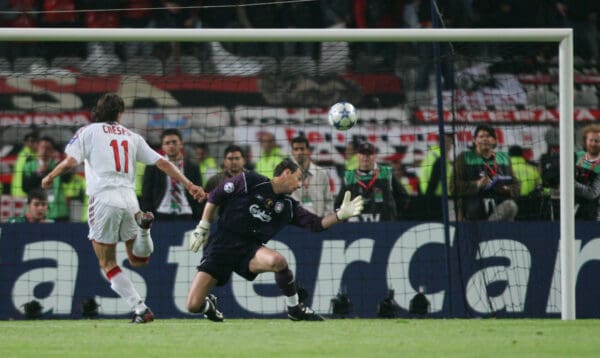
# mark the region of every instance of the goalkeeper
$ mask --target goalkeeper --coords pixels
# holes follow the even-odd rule
[[[207,318],[214,321],[223,321],[223,315],[216,309],[216,297],[209,293],[213,287],[223,285],[230,279],[232,271],[252,282],[261,272],[274,272],[277,285],[287,298],[288,316],[291,320],[320,321],[324,318],[299,302],[295,280],[286,260],[280,253],[263,245],[287,225],[291,224],[315,231],[321,231],[362,212],[363,204],[361,195],[350,201],[350,192],[347,192],[340,208],[335,212],[322,217],[317,216],[302,208],[301,204],[288,195],[300,188],[302,181],[302,170],[290,159],[286,158],[275,167],[273,180],[252,172],[243,173],[225,181],[211,191],[200,222],[194,231],[190,243],[190,250],[196,252],[203,247],[203,257],[191,285],[187,299],[187,309],[193,313],[204,313]],[[218,207],[220,211],[216,232],[209,239],[211,219]]]

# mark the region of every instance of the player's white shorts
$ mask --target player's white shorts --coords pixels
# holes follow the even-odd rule
[[[138,202],[134,192],[131,190],[117,190],[106,193],[101,193],[90,196],[88,210],[89,239],[100,243],[109,244],[115,244],[121,241],[127,241],[136,238],[138,231],[138,226],[135,220],[134,216],[136,212],[140,211]]]

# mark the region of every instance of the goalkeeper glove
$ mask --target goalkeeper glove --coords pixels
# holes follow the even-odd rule
[[[190,245],[189,249],[194,252],[196,252],[205,245],[208,240],[210,232],[210,222],[203,220],[201,220],[192,234]]]
[[[362,196],[359,195],[351,201],[351,195],[350,191],[346,191],[344,195],[343,201],[340,207],[336,212],[336,216],[339,221],[343,221],[348,219],[351,217],[357,216],[361,214],[363,210],[363,201]]]

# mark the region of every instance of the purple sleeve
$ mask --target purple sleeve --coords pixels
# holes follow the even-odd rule
[[[294,219],[292,223],[297,226],[316,232],[323,231],[325,230],[322,225],[322,218],[308,211],[301,206],[298,202],[294,202]]]
[[[212,203],[216,205],[220,205],[229,198],[247,192],[247,184],[245,176],[245,172],[241,174],[223,181],[214,188],[209,194],[208,198],[208,202]]]

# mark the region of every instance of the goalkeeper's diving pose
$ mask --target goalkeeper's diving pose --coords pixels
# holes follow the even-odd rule
[[[254,280],[258,274],[265,272],[274,272],[276,284],[286,297],[289,318],[295,321],[306,320],[319,321],[324,319],[308,307],[299,302],[295,280],[286,260],[280,253],[263,245],[287,225],[291,224],[314,231],[321,231],[361,213],[363,209],[363,201],[360,195],[351,200],[349,191],[338,210],[323,217],[316,216],[303,208],[300,203],[288,196],[299,188],[302,182],[302,172],[296,163],[286,157],[274,170],[274,176],[271,180],[256,173],[246,172],[226,180],[210,192],[201,220],[193,233],[190,243],[190,250],[196,252],[203,247],[203,257],[191,285],[187,299],[187,309],[193,313],[203,313],[209,319],[215,321],[223,321],[223,314],[216,309],[216,297],[210,293],[212,288],[226,283],[234,272],[250,281]],[[211,218],[216,210],[220,210],[215,235],[210,235]]]

